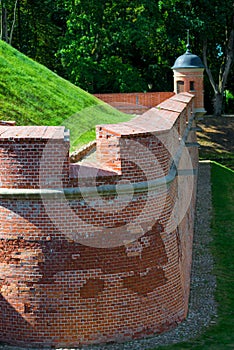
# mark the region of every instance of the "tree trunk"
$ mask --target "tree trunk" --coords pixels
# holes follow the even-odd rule
[[[18,0],[15,1],[14,11],[13,20],[11,29],[10,33],[9,44],[12,45],[12,43],[13,33],[16,21],[16,16],[17,6]]]
[[[203,45],[203,59],[207,74],[215,94],[214,99],[214,115],[219,117],[222,113],[223,101],[223,95],[227,81],[233,61],[234,55],[234,14],[231,21],[232,25],[229,35],[226,40],[226,47],[223,53],[222,52],[223,58],[223,62],[220,68],[218,83],[215,82],[211,71],[208,66],[207,57],[207,37],[204,38]]]
[[[18,2],[17,11],[18,9],[18,40],[19,50],[21,51],[22,38],[21,35],[21,15],[20,4],[20,0]]]
[[[221,93],[216,93],[214,97],[214,115],[217,116],[221,116],[223,109],[223,94]]]
[[[8,43],[8,36],[7,19],[7,11],[4,4],[2,2],[1,21],[1,39],[6,42]]]

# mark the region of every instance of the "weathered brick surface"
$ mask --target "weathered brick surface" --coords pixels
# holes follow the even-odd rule
[[[177,82],[179,81],[183,81],[184,85],[183,89],[184,91],[188,91],[195,96],[194,103],[194,108],[199,109],[204,108],[204,94],[203,77],[203,73],[204,69],[199,68],[195,69],[184,69],[180,68],[182,69],[174,70],[174,90],[176,93],[177,89]],[[194,89],[190,91],[190,82],[194,82]]]
[[[64,127],[47,127],[35,126],[24,127],[0,126],[0,186],[8,188],[28,188],[53,187],[58,187],[61,182],[69,176],[69,142],[64,141]],[[43,169],[40,168],[43,164]]]
[[[179,94],[128,123],[97,126],[97,161],[88,159],[80,164],[68,164],[68,143],[64,138],[64,128],[37,129],[0,127],[0,170],[1,178],[0,201],[0,311],[0,340],[16,344],[60,347],[114,341],[126,341],[169,329],[185,318],[188,305],[196,182],[196,176],[185,175],[197,167],[197,149],[191,146],[186,154],[184,145],[178,168],[182,174],[155,188],[150,188],[151,184],[171,174],[171,169],[191,117],[193,98],[190,94]],[[49,197],[27,197],[14,194],[6,197],[1,190],[50,188],[55,189],[64,184],[65,196]],[[128,193],[117,192],[125,184],[136,186]],[[188,141],[193,143],[197,140],[193,130],[188,133]],[[66,190],[78,190],[87,192],[70,195]],[[149,186],[138,191],[137,186],[143,183]],[[114,185],[118,186],[116,193],[110,190]],[[107,193],[102,192],[102,186],[107,186]],[[86,191],[96,187],[96,193]],[[180,211],[183,217],[177,222]]]
[[[143,93],[119,93],[99,94],[95,94],[96,97],[125,113],[134,114],[143,114],[149,109],[157,105],[167,99],[173,96],[175,94],[172,92],[151,92]]]

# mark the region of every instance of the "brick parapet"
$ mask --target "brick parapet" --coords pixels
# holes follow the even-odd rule
[[[14,344],[35,346],[70,347],[113,341],[125,341],[168,330],[186,317],[188,304],[195,193],[196,176],[191,176],[191,172],[197,167],[197,151],[195,147],[185,148],[187,138],[194,145],[196,141],[195,132],[189,130],[192,124],[192,111],[193,95],[181,94],[127,123],[97,126],[97,160],[87,159],[77,164],[69,164],[67,152],[68,141],[64,139],[64,129],[57,129],[56,138],[40,140],[39,129],[33,131],[37,134],[36,140],[14,134],[14,144],[24,145],[25,154],[17,153],[15,146],[12,158],[17,167],[22,156],[24,166],[31,145],[35,159],[31,164],[38,175],[38,160],[43,159],[45,168],[40,166],[43,180],[31,182],[26,176],[13,179],[14,173],[8,171],[11,182],[4,178],[0,191],[1,230],[0,235],[0,275],[1,293],[0,340]],[[5,144],[9,141],[6,136],[1,145],[0,171],[6,168]],[[40,143],[45,155],[42,159],[42,149],[36,155],[36,148]],[[176,211],[182,212],[181,221],[176,222]],[[53,172],[52,152],[58,165]],[[54,146],[66,150],[55,154]],[[48,128],[46,132],[52,135],[55,130]],[[30,185],[23,189],[23,180]],[[27,129],[18,129],[23,134]]]
[[[36,188],[47,187],[51,188],[60,186],[63,181],[66,182],[69,177],[69,141],[65,133],[64,127],[44,127],[38,126],[32,127],[4,126],[0,126],[0,183],[2,188]],[[63,166],[61,172],[61,161]]]
[[[95,94],[96,97],[118,109],[123,112],[131,114],[135,113],[136,114],[143,114],[149,109],[156,106],[165,100],[173,96],[175,94],[172,92],[139,92],[137,93],[119,93],[99,94]]]
[[[169,99],[163,102],[156,107],[126,123],[97,126],[97,159],[103,166],[110,170],[120,173],[130,172],[129,165],[125,168],[125,164],[124,159],[131,160],[138,163],[142,161],[146,167],[161,170],[159,175],[154,171],[153,177],[162,176],[162,173],[167,174],[171,165],[171,161],[175,151],[179,145],[179,137],[182,137],[189,119],[191,118],[193,105],[193,95],[186,93]],[[155,161],[160,163],[160,167],[153,163],[152,156],[156,157]],[[136,171],[134,168],[134,175],[129,175],[137,178]]]

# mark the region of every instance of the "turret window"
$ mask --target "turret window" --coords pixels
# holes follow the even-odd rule
[[[190,81],[190,91],[195,91],[195,86],[194,81]]]
[[[184,81],[177,81],[177,94],[180,93],[184,92]]]

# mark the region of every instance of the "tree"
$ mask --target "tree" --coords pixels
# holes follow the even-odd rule
[[[196,53],[203,58],[208,78],[210,83],[206,86],[207,96],[214,95],[214,114],[220,115],[222,111],[222,106],[225,89],[234,92],[230,77],[230,72],[233,66],[234,54],[234,15],[233,0],[227,0],[221,3],[217,0],[168,0],[164,1],[134,0],[130,2],[123,0],[56,0],[0,0],[1,38],[14,46],[27,55],[48,67],[91,93],[98,92],[125,92],[144,91],[148,90],[148,84],[153,84],[153,91],[163,91],[172,90],[172,74],[171,67],[177,57],[183,53],[186,43],[186,29],[190,28],[192,47],[196,47]]]
[[[233,0],[227,0],[221,3],[219,0],[208,0],[204,1],[194,0],[185,1],[179,0],[169,0],[165,2],[160,0],[160,7],[165,20],[165,26],[167,29],[167,34],[170,39],[177,37],[177,41],[180,46],[183,41],[184,32],[186,28],[191,28],[191,40],[196,48],[196,53],[202,57],[213,93],[214,97],[213,99],[214,115],[221,115],[223,104],[224,91],[229,83],[230,73],[234,58],[234,7]],[[174,19],[173,23],[170,18]]]
[[[12,41],[13,33],[16,21],[16,14],[18,2],[18,0],[15,0],[14,2],[13,13],[13,17],[11,26],[9,29],[8,14],[8,10],[6,5],[6,1],[2,0],[0,0],[0,12],[1,26],[1,30],[0,39],[4,41],[5,41],[11,45],[12,43]]]
[[[88,1],[84,0],[67,0],[65,9],[68,11],[67,28],[60,50],[60,55],[69,80],[90,92],[117,92],[144,91],[148,89],[148,83],[153,83],[155,88],[162,90],[170,89],[172,85],[168,86],[167,75],[170,68],[169,62],[164,58],[162,47],[164,37],[159,29],[163,24],[159,15],[158,3],[145,0],[140,1],[134,0],[130,2],[111,0]],[[160,69],[166,66],[166,70]]]
[[[22,52],[42,64],[55,71],[60,71],[61,65],[56,59],[55,55],[58,49],[59,43],[59,39],[62,34],[62,29],[60,28],[60,24],[56,16],[59,11],[57,1],[47,0],[21,0],[17,9],[16,34],[13,38],[12,44]]]
[[[56,71],[62,72],[61,65],[55,54],[58,50],[59,44],[59,39],[63,32],[62,26],[66,24],[63,18],[64,12],[63,8],[59,6],[57,1],[49,0],[0,0],[0,11],[1,33],[0,38],[18,49],[22,52],[53,70]]]
[[[214,101],[214,115],[219,116],[221,115],[223,110],[223,106],[224,92],[227,87],[227,83],[234,57],[234,14],[232,14],[232,18],[230,20],[230,25],[227,20],[223,29],[223,45],[217,43],[217,49],[219,52],[216,59],[220,61],[220,65],[218,75],[215,80],[214,74],[212,72],[211,67],[212,65],[208,63],[208,53],[207,55],[208,47],[208,42],[209,38],[205,34],[203,41],[203,59],[208,77],[215,94]]]

